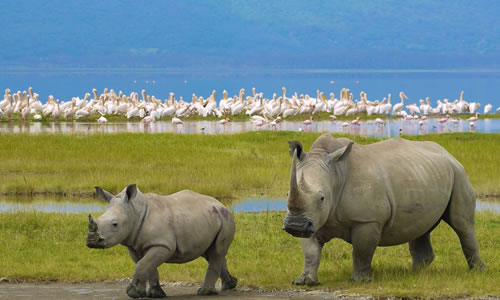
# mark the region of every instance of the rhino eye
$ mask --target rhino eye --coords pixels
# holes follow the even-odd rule
[[[115,228],[117,228],[118,224],[118,222],[116,221],[112,221],[112,226]]]
[[[325,197],[323,196],[321,196],[320,199],[322,201],[324,201]]]

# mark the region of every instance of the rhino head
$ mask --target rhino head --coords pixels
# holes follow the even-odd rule
[[[339,195],[339,191],[345,181],[345,159],[352,147],[352,142],[330,153],[311,149],[311,153],[305,153],[299,141],[289,141],[290,153],[292,160],[290,180],[290,187],[287,201],[288,211],[284,221],[284,230],[295,237],[307,238],[312,236],[315,232],[325,224],[336,199]]]
[[[126,240],[133,230],[136,221],[135,212],[132,201],[137,197],[138,190],[135,184],[131,184],[124,189],[120,194],[114,195],[97,186],[95,187],[97,195],[100,199],[109,203],[109,207],[99,218],[95,219],[89,214],[88,229],[88,235],[86,241],[86,245],[90,248],[109,248]]]

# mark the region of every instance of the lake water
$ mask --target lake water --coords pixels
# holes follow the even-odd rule
[[[280,130],[340,133],[376,137],[390,137],[402,134],[413,135],[420,135],[432,133],[465,132],[477,132],[500,133],[500,119],[481,119],[475,122],[475,127],[470,127],[469,122],[461,120],[456,124],[448,122],[442,125],[435,119],[429,119],[425,121],[423,126],[419,126],[419,120],[410,120],[388,119],[385,126],[379,126],[373,121],[362,121],[360,126],[342,126],[343,121],[314,121],[312,125],[306,126],[300,122],[284,121],[276,127],[265,126],[257,128],[250,122],[232,122],[222,125],[215,121],[185,121],[183,126],[176,126],[167,121],[159,121],[149,124],[134,122],[121,122],[102,124],[94,122],[68,122],[48,123],[12,121],[8,122],[0,122],[0,132],[11,133],[25,133],[36,134],[40,133],[89,134],[129,132],[142,133],[174,133],[191,134],[195,133],[208,134],[229,134],[259,130]]]
[[[34,198],[14,198],[4,199],[0,198],[0,213],[11,213],[23,211],[31,212],[62,213],[101,213],[107,208],[107,204],[101,201],[90,199],[76,199],[66,200],[59,198],[56,200],[46,197],[36,197]],[[247,198],[243,198],[229,204],[232,209],[236,212],[254,212],[277,211],[283,211],[287,210],[286,199]],[[488,211],[496,213],[500,213],[500,201],[489,201],[479,198],[476,202],[476,211]]]
[[[220,97],[225,88],[230,96],[235,95],[243,87],[249,95],[253,86],[267,98],[271,98],[273,93],[280,95],[282,86],[287,87],[287,96],[293,93],[315,95],[317,89],[326,93],[334,92],[337,98],[342,88],[349,88],[357,100],[361,91],[366,91],[370,100],[381,99],[391,93],[393,97],[393,103],[399,102],[399,92],[404,91],[409,98],[408,103],[412,103],[429,96],[433,102],[446,98],[453,100],[459,98],[460,91],[464,91],[466,101],[480,102],[483,106],[490,102],[496,110],[500,105],[498,90],[500,83],[500,71],[406,70],[292,70],[276,69],[253,72],[241,70],[229,70],[219,71],[211,69],[204,70],[152,69],[76,69],[44,70],[0,70],[0,89],[10,88],[12,91],[27,90],[30,85],[40,95],[40,99],[45,102],[49,94],[60,100],[69,100],[74,96],[82,97],[94,87],[101,92],[104,88],[113,89],[117,92],[121,90],[127,94],[133,91],[139,92],[144,88],[149,94],[161,99],[168,98],[169,92],[174,92],[177,98],[181,96],[189,102],[193,93],[206,97],[215,89]]]

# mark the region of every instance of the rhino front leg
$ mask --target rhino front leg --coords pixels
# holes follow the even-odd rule
[[[353,266],[354,272],[351,279],[355,281],[370,281],[370,276],[371,264],[374,253],[380,241],[381,229],[379,225],[375,223],[356,224],[351,230],[351,240],[353,248]]]
[[[167,261],[171,254],[168,248],[157,246],[149,249],[145,255],[137,263],[131,283],[127,286],[127,293],[129,297],[134,298],[145,297],[149,296],[150,297],[154,296],[156,297],[165,296],[159,285],[159,281],[157,267],[166,261]],[[150,293],[148,294],[146,290],[146,283],[150,281]],[[159,293],[159,289],[163,294]]]
[[[301,239],[304,256],[304,269],[302,273],[296,280],[291,283],[294,285],[306,285],[310,286],[319,285],[320,283],[318,279],[317,273],[320,263],[321,256],[321,252],[323,244],[319,242],[315,239],[311,237],[312,238],[305,238]]]
[[[153,298],[163,298],[167,296],[161,287],[159,280],[159,276],[158,271],[157,269],[154,269],[153,273],[150,277],[148,283],[149,281],[149,286],[148,297]]]

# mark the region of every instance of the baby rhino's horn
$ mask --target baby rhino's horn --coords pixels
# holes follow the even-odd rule
[[[96,232],[97,230],[97,224],[94,220],[92,216],[89,213],[89,219],[88,228],[89,232]]]

